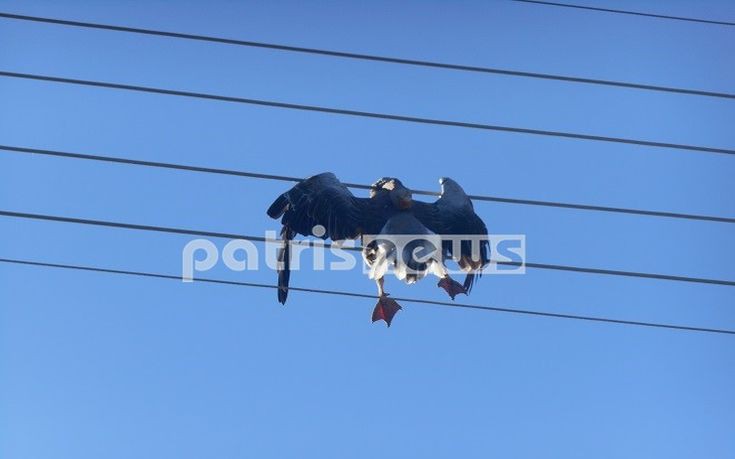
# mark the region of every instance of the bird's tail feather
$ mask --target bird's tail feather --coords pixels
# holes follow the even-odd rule
[[[490,261],[490,248],[488,240],[482,240],[480,244],[480,255],[478,260],[472,257],[462,257],[459,261],[460,266],[463,270],[468,271],[464,281],[463,286],[467,292],[469,294],[476,281],[482,276],[483,269]],[[470,251],[469,246],[466,251]]]
[[[475,282],[477,276],[481,276],[481,272],[480,270],[477,274],[473,272],[468,273],[465,278],[463,285],[464,289],[468,292],[466,293],[469,294]]]
[[[279,249],[278,254],[278,300],[280,303],[285,305],[287,299],[290,277],[290,273],[291,241],[296,234],[287,226],[282,227],[281,235],[283,240],[283,247]]]

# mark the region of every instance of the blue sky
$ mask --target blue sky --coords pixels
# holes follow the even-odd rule
[[[369,322],[373,301],[293,292],[285,308],[278,305],[274,291],[0,265],[0,455],[10,458],[249,457],[732,457],[735,453],[735,342],[732,337],[499,314],[406,304],[390,329]],[[386,175],[399,176],[409,187],[438,190],[438,177],[452,176],[470,193],[728,216],[735,216],[735,160],[729,156],[364,119],[0,78],[0,143],[297,176],[331,170],[345,181],[367,183]],[[3,20],[0,24],[0,68],[7,70],[428,117],[730,148],[735,148],[735,103],[727,100],[409,67]],[[735,93],[735,28],[504,2],[413,2],[339,3],[8,1],[0,2],[3,11],[377,54]],[[0,209],[259,235],[278,227],[264,215],[272,199],[289,186],[285,183],[0,153]],[[526,233],[528,261],[728,279],[735,279],[735,235],[732,225],[477,202],[476,208],[493,233]],[[735,290],[728,287],[529,270],[525,276],[484,276],[466,301],[487,305],[735,329]],[[182,249],[190,237],[0,218],[0,257],[180,274]],[[735,21],[735,5],[725,1],[599,1],[588,4]],[[359,272],[306,272],[294,273],[292,285],[373,293],[375,285]],[[386,289],[395,295],[445,300],[431,280],[409,287],[389,278]],[[217,266],[208,276],[254,282],[275,283],[272,271],[236,273]]]

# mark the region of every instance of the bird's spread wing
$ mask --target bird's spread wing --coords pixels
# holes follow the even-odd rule
[[[271,218],[282,218],[283,225],[296,233],[307,236],[313,235],[334,240],[354,239],[365,233],[374,234],[380,231],[386,219],[381,210],[381,197],[365,198],[356,198],[346,186],[339,181],[334,174],[328,172],[313,176],[300,182],[291,189],[278,197],[267,211]],[[326,231],[322,234],[315,234],[313,230],[316,225],[321,225]]]
[[[331,173],[322,173],[299,182],[292,188],[276,198],[267,211],[268,215],[275,219],[281,218],[283,226],[281,233],[284,244],[278,252],[278,301],[284,305],[288,296],[290,277],[290,242],[298,233],[305,236],[312,235],[337,241],[356,238],[363,234],[378,234],[386,220],[385,209],[386,193],[373,193],[372,198],[357,198]]]
[[[457,203],[440,198],[435,203],[427,203],[416,201],[413,206],[414,215],[430,230],[440,235],[465,235],[482,236],[477,242],[469,239],[460,241],[458,253],[450,238],[443,237],[442,249],[445,259],[451,258],[456,260],[462,270],[468,273],[464,283],[465,290],[469,291],[473,286],[476,276],[481,274],[482,270],[490,261],[490,249],[489,242],[486,237],[488,233],[486,225],[480,217],[475,213],[469,200],[461,205]]]

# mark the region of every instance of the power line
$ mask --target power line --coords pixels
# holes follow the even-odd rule
[[[667,19],[691,22],[721,25],[731,26],[735,26],[735,23],[731,22],[685,17],[640,12],[625,10],[613,9],[563,3],[537,0],[511,0],[513,1],[522,3],[561,7],[578,9],[612,13],[624,14],[656,18]]]
[[[525,315],[606,323],[659,328],[720,334],[735,334],[734,330],[707,328],[649,322],[635,321],[589,316],[544,312],[540,311],[498,307],[409,298],[393,297],[396,301],[439,306],[469,309]],[[152,278],[175,280],[180,281],[182,277],[158,273],[112,269],[89,266],[51,263],[4,258],[0,258],[0,262],[11,264],[72,270],[113,274]],[[276,285],[208,278],[197,278],[196,282],[259,288],[278,289]],[[364,294],[342,291],[295,287],[289,287],[289,290],[294,291],[362,298],[377,299],[375,295]]]
[[[735,150],[731,149],[700,146],[606,136],[592,135],[577,133],[495,125],[381,113],[274,101],[168,89],[89,80],[76,79],[16,72],[0,71],[0,75],[5,77],[85,86],[184,97],[286,109],[349,116],[397,121],[430,125],[435,125],[523,134],[615,143],[703,152],[733,155]]]
[[[61,151],[4,145],[0,145],[0,151],[27,154],[34,154],[57,157],[105,162],[139,166],[207,173],[290,182],[299,182],[304,178],[279,175],[258,173],[245,171],[195,166],[171,163],[148,161],[117,157],[104,156]],[[735,218],[637,209],[579,204],[550,201],[534,200],[481,195],[468,195],[472,200],[522,205],[526,205],[594,211],[693,220],[724,223],[735,223]],[[437,196],[441,193],[424,190],[412,190],[413,194],[432,196]],[[344,183],[348,187],[358,189],[370,189],[369,185],[350,183]]]
[[[37,220],[136,230],[228,239],[239,239],[261,242],[283,243],[281,239],[271,239],[263,237],[221,232],[136,224],[50,215],[18,212],[0,210],[0,216]],[[573,266],[556,264],[502,261],[492,260],[499,265],[520,267],[524,265],[528,268],[552,270],[590,274],[630,277],[682,282],[728,286],[735,286],[735,281],[717,279],[628,271]],[[352,247],[326,243],[306,241],[293,241],[303,245],[330,248],[339,248],[352,251],[361,251],[362,247]]]
[[[303,47],[261,42],[241,40],[210,36],[104,24],[6,13],[0,13],[1,18],[68,26],[139,34],[241,46],[325,56],[423,67],[520,77],[616,87],[720,98],[735,99],[735,94],[619,81],[578,77],[535,72],[530,72],[488,67],[446,63],[422,60],[398,58],[394,57]]]

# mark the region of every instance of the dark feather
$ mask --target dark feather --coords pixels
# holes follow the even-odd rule
[[[388,199],[384,194],[379,193],[373,198],[357,198],[331,173],[323,173],[311,177],[297,184],[290,190],[279,196],[268,209],[268,215],[272,218],[282,217],[282,223],[292,229],[295,233],[308,236],[313,234],[313,228],[317,225],[323,226],[327,232],[321,237],[335,240],[354,239],[365,233],[376,234],[387,220],[386,212]]]
[[[281,234],[285,246],[278,251],[279,268],[278,273],[278,299],[283,305],[286,301],[290,276],[290,242],[297,234],[312,236],[317,225],[324,227],[325,231],[320,237],[336,241],[356,238],[363,234],[377,234],[391,214],[392,207],[386,192],[376,188],[371,194],[371,198],[357,198],[331,173],[322,173],[303,180],[286,192],[278,196],[268,209],[267,214],[273,219],[281,218],[283,228]]]
[[[267,211],[267,213],[271,218],[276,219],[281,217],[285,212],[288,208],[288,198],[285,193],[277,198],[271,205]]]
[[[282,229],[281,234],[284,246],[279,249],[277,258],[278,262],[278,300],[281,304],[285,304],[288,296],[288,292],[290,277],[290,263],[291,241],[295,235],[286,225]]]

